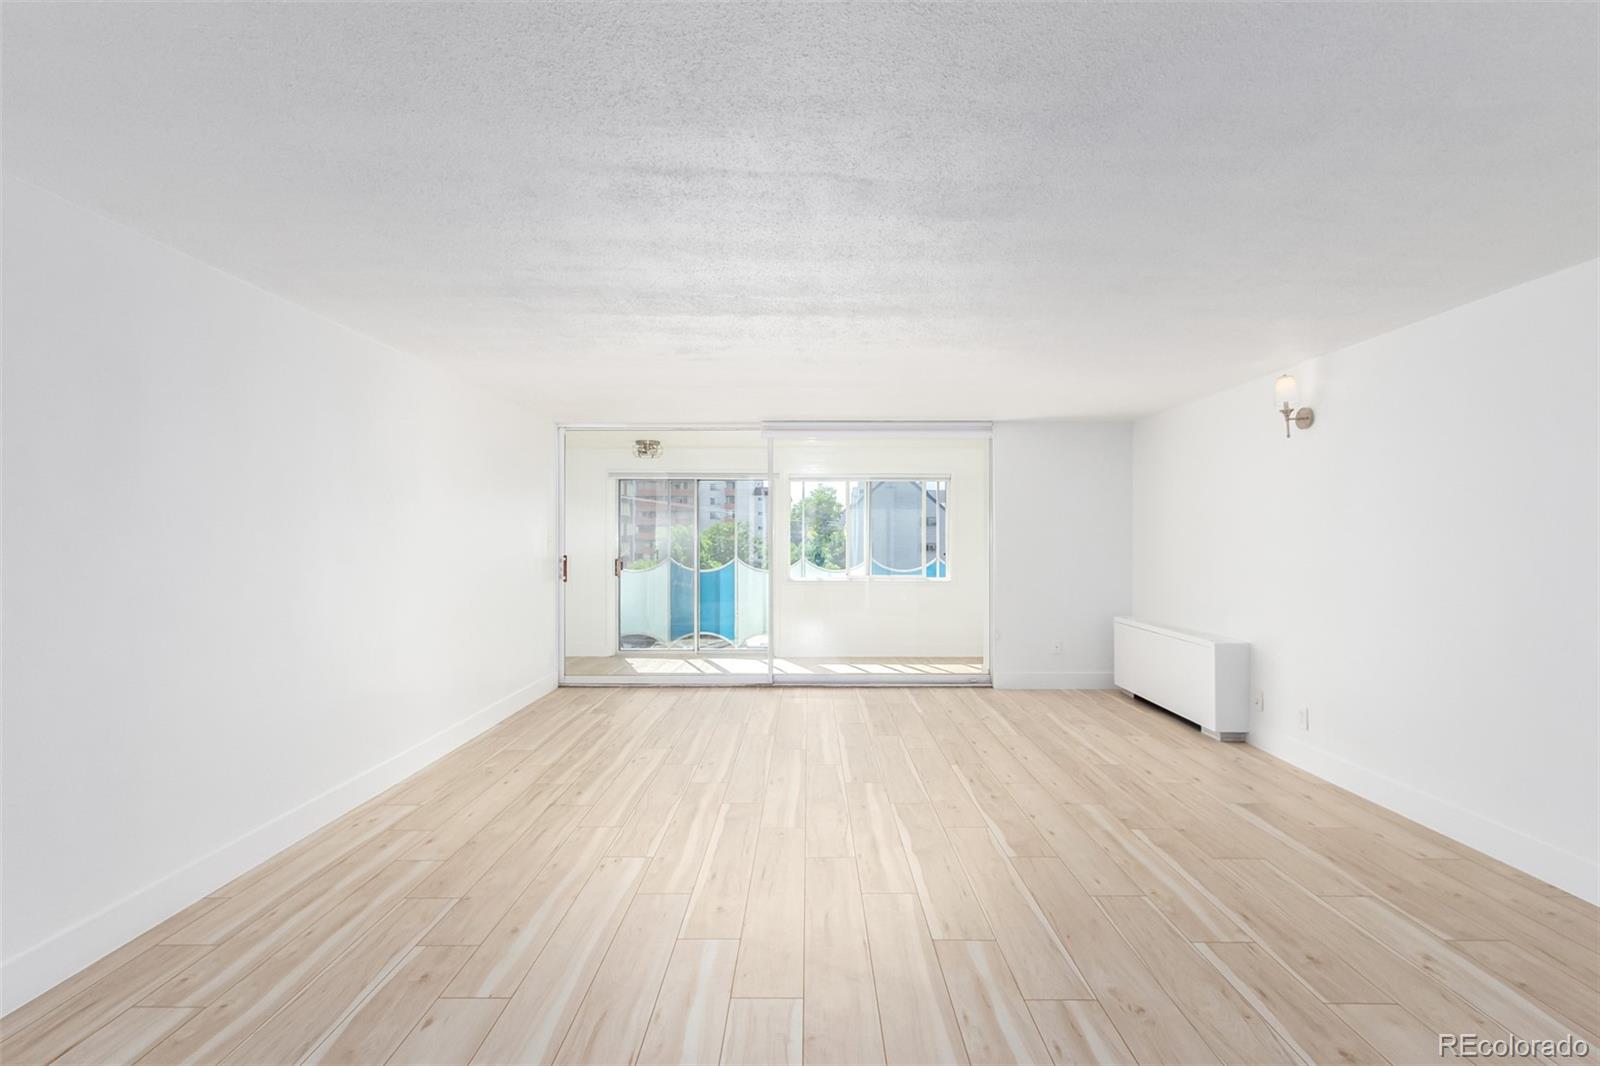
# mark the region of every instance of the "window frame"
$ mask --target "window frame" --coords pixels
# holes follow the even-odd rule
[[[785,579],[796,583],[819,584],[838,582],[948,582],[952,579],[951,554],[952,531],[950,527],[951,486],[954,479],[949,474],[867,475],[813,473],[785,477],[792,510],[795,502],[794,485],[807,486],[825,483],[844,483],[843,501],[846,567],[839,571],[827,571],[811,576],[796,576],[794,561],[784,567]],[[918,534],[925,560],[919,573],[873,574],[872,543],[872,501],[873,485],[882,482],[916,482],[920,484]],[[865,488],[862,494],[862,573],[852,573],[849,566],[851,537],[850,500],[852,483],[863,483]],[[944,483],[943,522],[934,527],[934,550],[930,561],[927,551],[929,487],[933,483]],[[943,562],[943,575],[933,576],[926,572],[930,562]],[[945,556],[941,561],[937,550],[942,535]],[[789,544],[793,544],[792,519]],[[804,527],[802,523],[802,544],[804,539]]]

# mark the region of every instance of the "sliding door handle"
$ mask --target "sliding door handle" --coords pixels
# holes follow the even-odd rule
[[[622,558],[619,557],[614,560],[614,576],[619,578],[623,572],[624,568],[624,562]]]
[[[560,580],[564,583],[568,581],[568,555],[562,555],[560,559]]]

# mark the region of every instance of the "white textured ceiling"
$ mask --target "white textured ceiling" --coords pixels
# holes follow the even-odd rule
[[[4,14],[5,169],[399,347],[443,359],[569,420],[1120,415],[1154,409],[1403,324],[1596,255],[1597,7],[1588,4],[1084,5],[6,4]]]

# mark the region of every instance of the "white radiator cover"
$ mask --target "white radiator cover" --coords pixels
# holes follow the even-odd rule
[[[1208,736],[1229,741],[1244,741],[1249,724],[1250,645],[1246,642],[1118,616],[1113,621],[1114,685],[1199,725]]]

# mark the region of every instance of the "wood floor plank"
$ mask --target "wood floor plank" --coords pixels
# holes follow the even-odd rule
[[[475,949],[468,946],[421,946],[413,948],[361,1004],[338,1024],[304,1062],[310,1064],[357,1066],[388,1061]]]
[[[804,999],[804,1060],[808,1063],[862,1064],[885,1061],[860,886],[853,858],[807,858],[805,880]]]
[[[801,1066],[803,1051],[803,1001],[798,998],[734,998],[730,1003],[721,1057],[722,1066]]]
[[[740,723],[723,721],[716,723],[699,759],[691,772],[691,783],[728,782],[731,776],[743,733]]]
[[[1317,895],[1361,895],[1367,890],[1355,878],[1340,870],[1336,864],[1262,818],[1248,805],[1231,803],[1228,807],[1247,833],[1255,837],[1250,855],[1237,854],[1238,849],[1225,849],[1212,852],[1219,857],[1261,857],[1269,862]],[[1236,854],[1223,854],[1223,850],[1233,850]]]
[[[947,827],[983,827],[987,825],[985,818],[948,760],[938,747],[908,749],[908,754],[919,781],[941,823]]]
[[[1096,1001],[1030,1001],[1028,1005],[1053,1062],[1057,1064],[1091,1064],[1109,1066],[1113,1064],[1132,1064],[1135,1059],[1101,1006]]]
[[[691,769],[700,761],[720,723],[717,707],[708,701],[695,701],[694,705],[689,706],[690,714],[689,722],[669,752],[666,762],[670,765],[682,765]],[[693,701],[694,695],[690,694],[689,699]]]
[[[584,808],[559,805],[551,808],[467,890],[441,921],[425,936],[424,944],[446,946],[482,943],[572,835]],[[609,839],[612,830],[603,829],[582,829],[580,839],[592,842]],[[416,889],[419,893],[435,879],[431,876]]]
[[[734,996],[739,998],[798,999],[804,996],[805,847],[804,830],[762,826],[759,832],[735,977]]]
[[[677,940],[636,1060],[646,1066],[669,1066],[673,1064],[716,1064],[720,1058],[738,950],[737,939]]]
[[[1386,1060],[1344,1022],[1342,1018],[1255,943],[1209,943],[1195,946],[1228,980],[1233,987],[1271,1025],[1281,1039],[1304,1060],[1317,1063],[1385,1064]]]
[[[779,693],[777,706],[772,727],[774,750],[805,750],[805,694],[799,690],[791,689]]]
[[[1440,1033],[1422,1023],[1404,1008],[1396,1004],[1341,1004],[1332,1008],[1346,1024],[1391,1063],[1399,1064],[1432,1062],[1443,1058],[1440,1052]]]
[[[74,1046],[65,1054],[53,1060],[53,1066],[120,1066],[136,1062],[143,1054],[186,1021],[199,1008],[169,1007],[132,1007],[125,1010],[111,1021]]]
[[[930,803],[929,796],[923,787],[903,741],[898,735],[878,739],[877,748],[886,786],[892,803]]]
[[[853,845],[857,854],[859,872],[864,892],[914,892],[915,888],[896,816],[885,785],[873,781],[849,784],[846,789]]]
[[[762,822],[763,827],[803,828],[805,813],[805,786],[806,772],[804,751],[798,748],[781,748],[775,745],[772,751],[767,771]]]
[[[864,723],[841,723],[841,771],[847,785],[862,783],[883,783],[884,773],[877,747],[872,738],[869,727]]]
[[[475,1054],[473,1063],[527,1064],[552,1062],[631,902],[645,866],[645,859],[608,857],[601,860]]]
[[[1342,897],[1330,899],[1329,904],[1428,975],[1436,979],[1518,1035],[1528,1039],[1558,1039],[1578,1029],[1577,1025],[1562,1019],[1439,938],[1416,921],[1384,901],[1367,897]]]
[[[1250,938],[1228,915],[1160,854],[1118,819],[1108,808],[1092,805],[1082,805],[1073,809],[1072,816],[1112,857],[1152,904],[1191,941],[1242,941]]]
[[[653,857],[679,804],[690,777],[690,768],[682,765],[663,765],[646,786],[639,801],[620,830],[610,853],[617,856]]]
[[[886,1061],[891,1064],[962,1063],[967,1061],[963,1040],[951,1006],[940,965],[917,897],[911,893],[887,894],[864,894],[863,904]]]
[[[947,833],[975,890],[997,942],[1025,999],[1090,999],[1094,997],[1062,943],[989,829],[951,828]]]
[[[854,855],[848,810],[841,770],[837,764],[809,765],[807,773],[805,821],[808,857],[838,857]]]
[[[416,897],[460,898],[534,827],[551,813],[553,799],[561,790],[559,785],[549,784],[530,789],[524,802],[514,803],[452,854],[412,893]]]
[[[721,808],[702,864],[690,893],[689,904],[680,938],[737,940],[741,935],[755,856],[761,809],[755,804],[724,804]]]
[[[1600,953],[1600,909],[1543,884],[1531,885],[1527,875],[1484,861],[1484,856],[1428,862],[1452,879],[1523,913],[1591,952]]]
[[[1448,878],[1436,868],[1357,829],[1337,828],[1311,830],[1314,848],[1352,873],[1364,885],[1366,894],[1379,895],[1446,939],[1494,939],[1495,933],[1483,919],[1468,913],[1458,905]]]
[[[1378,939],[1344,917],[1332,905],[1332,899],[1317,896],[1270,865],[1258,868],[1251,887],[1267,896],[1308,929],[1316,930],[1326,943],[1334,945],[1339,957],[1356,969],[1371,984],[1435,1032],[1468,1032],[1493,1033],[1505,1028],[1437,981],[1430,979]]]
[[[723,801],[732,804],[762,803],[765,797],[767,769],[771,751],[771,736],[748,734],[741,739],[730,773]]]
[[[139,954],[83,989],[55,1012],[27,1026],[13,1030],[8,1027],[0,1038],[0,1062],[11,1064],[47,1063],[67,1052],[101,1027],[137,1003],[142,997],[211,949],[208,945],[156,945]]]
[[[1105,913],[1058,859],[1019,858],[1016,862],[1026,884],[1050,920],[1098,1000],[1139,1063],[1217,1063],[1219,1059]]]
[[[989,940],[944,940],[935,946],[970,1061],[988,1064],[1049,1064],[1052,1059],[998,948]]]
[[[437,864],[395,861],[264,961],[155,1047],[140,1061],[149,1064],[220,1061],[287,1003],[369,929],[402,903],[407,892],[431,873]],[[436,906],[440,901],[418,901]]]
[[[658,993],[674,949],[687,904],[686,894],[648,894],[641,892],[634,897],[582,1001],[556,1057],[557,1063],[578,1064],[634,1061],[649,1025]]]
[[[721,797],[725,789],[721,782],[687,785],[661,839],[640,888],[641,892],[656,893],[688,894],[694,885],[721,811]]]
[[[530,769],[535,766],[532,753],[519,750],[501,750],[475,766],[444,790],[416,807],[405,817],[394,823],[393,828],[404,831],[418,831],[429,833],[439,830],[508,775],[522,767]]]
[[[426,930],[447,910],[452,901],[432,899],[407,899],[394,908],[285,1005],[251,1033],[223,1062],[237,1066],[272,1066],[298,1063],[327,1037],[355,1001],[402,963]]]
[[[607,788],[596,796],[590,809],[580,821],[580,825],[621,827],[625,824],[656,773],[664,763],[668,751],[662,748],[646,748],[637,752],[617,773]]]
[[[1540,1002],[1560,1016],[1573,1022],[1593,1040],[1600,1032],[1600,993],[1572,977],[1569,972],[1547,960],[1544,956],[1508,941],[1455,941],[1451,946],[1474,960],[1486,970],[1532,999]],[[1600,1039],[1595,1039],[1596,1046],[1600,1046]]]
[[[841,761],[841,741],[837,723],[829,705],[822,703],[815,703],[806,709],[805,726],[805,747],[808,765],[815,766],[838,766]]]
[[[932,807],[927,804],[895,804],[895,811],[913,882],[934,939],[991,939],[993,935],[975,891]]]
[[[617,831],[599,826],[576,829],[495,926],[448,987],[446,996],[510,998],[540,955],[597,868]],[[447,938],[435,936],[424,938],[425,942]]]
[[[1298,1061],[1268,1022],[1194,949],[1146,897],[1101,897],[1096,901],[1143,960],[1152,976],[1224,1062],[1291,1063]]]
[[[1051,849],[1067,866],[1077,880],[1094,895],[1139,895],[1140,889],[1111,857],[1046,790],[1031,782],[1026,784],[1009,784],[1008,791]]]
[[[1009,856],[1045,857],[1056,854],[1007,790],[1005,786],[985,765],[954,766],[955,772],[980,811],[987,825],[996,835]]]
[[[536,782],[539,768],[531,759],[524,759],[437,828],[429,830],[406,857],[415,860],[443,861],[452,857],[482,831],[507,812],[541,811],[555,802],[561,791],[557,784]]]
[[[414,845],[420,833],[385,831],[363,845],[340,862],[318,874],[141,1001],[147,1006],[206,1006],[355,891],[379,874]]]
[[[1192,846],[1180,830],[1154,829],[1138,833],[1211,896],[1247,934],[1266,948],[1329,1003],[1378,1003],[1391,1001],[1387,995],[1377,988],[1339,955],[1332,921],[1317,921],[1325,912],[1314,906],[1303,906],[1291,914],[1274,905],[1271,898],[1256,890],[1256,884],[1272,885],[1276,879],[1265,860],[1211,860]]]
[[[503,1011],[507,1001],[499,999],[465,999],[439,998],[424,1014],[387,1061],[388,1066],[438,1066],[468,1062]]]

